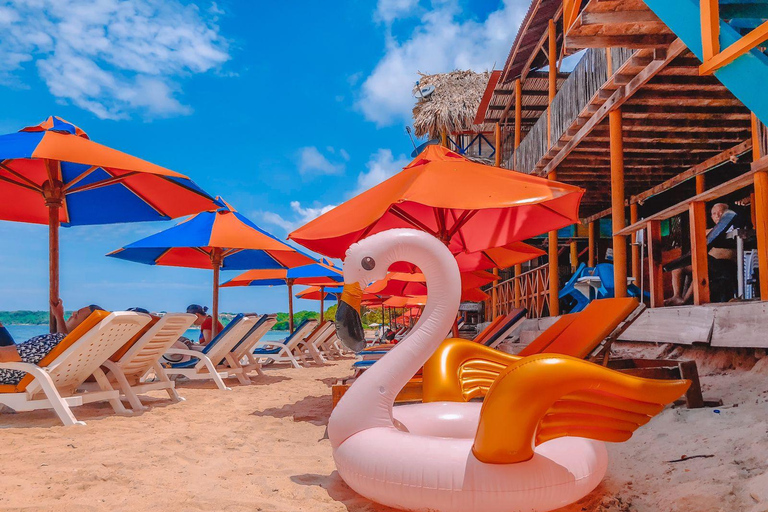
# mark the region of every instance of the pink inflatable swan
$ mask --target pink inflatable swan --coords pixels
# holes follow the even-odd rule
[[[348,248],[344,264],[345,289],[337,313],[337,329],[343,342],[357,351],[365,345],[359,314],[360,292],[370,283],[384,278],[390,265],[403,260],[419,267],[426,278],[429,296],[425,309],[411,334],[355,381],[330,416],[328,431],[338,472],[351,489],[376,502],[403,510],[453,512],[548,511],[580,499],[597,486],[607,469],[607,455],[603,440],[625,440],[639,426],[686,390],[685,382],[658,382],[626,376],[587,362],[563,356],[542,355],[524,358],[503,371],[490,389],[484,403],[437,402],[392,408],[397,394],[437,348],[451,328],[460,303],[460,275],[454,257],[440,241],[418,230],[394,229],[373,235]],[[587,420],[561,411],[588,407]]]

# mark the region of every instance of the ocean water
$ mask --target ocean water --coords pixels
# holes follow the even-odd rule
[[[17,343],[25,341],[35,336],[48,333],[48,325],[4,325]],[[288,336],[288,331],[272,330],[265,334],[262,339],[268,341],[274,341],[281,340]],[[184,336],[194,341],[198,340],[200,335],[199,329],[189,329],[185,332]]]

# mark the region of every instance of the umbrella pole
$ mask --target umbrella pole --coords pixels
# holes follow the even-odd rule
[[[221,249],[217,248],[214,248],[211,257],[213,272],[213,286],[212,309],[212,315],[213,319],[212,326],[212,338],[218,334],[219,302],[219,285],[221,261]]]
[[[58,302],[60,293],[59,284],[59,230],[60,224],[59,211],[63,203],[63,184],[55,177],[60,174],[55,162],[45,160],[49,178],[43,185],[43,195],[48,212],[49,236],[49,327],[51,333],[57,332],[57,323],[52,311],[52,304]]]
[[[320,286],[320,322],[321,324],[324,320],[324,286]]]
[[[293,279],[288,279],[287,282],[288,289],[289,295],[288,293],[289,305],[289,329],[291,333],[294,331],[294,324],[293,301],[293,292],[292,294]]]

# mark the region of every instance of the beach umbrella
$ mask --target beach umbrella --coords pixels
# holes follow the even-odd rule
[[[324,295],[322,291],[325,286],[336,287],[343,281],[342,271],[328,263],[316,262],[311,264],[287,269],[252,269],[224,283],[221,287],[252,286],[266,286],[287,285],[288,289],[289,309],[289,327],[293,332],[293,285],[319,286],[320,290],[319,296],[320,304],[320,321],[323,321],[324,309]]]
[[[428,147],[398,174],[349,200],[292,232],[289,238],[312,250],[330,257],[343,258],[348,247],[353,243],[372,234],[390,229],[406,227],[420,229],[433,235],[445,243],[453,254],[481,251],[494,247],[499,247],[579,222],[578,209],[584,190],[578,187],[474,162],[443,147],[433,145]]]
[[[540,256],[544,256],[546,252],[538,248],[523,242],[514,242],[505,246],[490,248],[484,250],[472,252],[464,252],[454,255],[461,271],[466,271],[489,270],[496,268],[501,269],[512,267],[516,265],[524,263]]]
[[[59,300],[59,227],[145,221],[167,220],[217,207],[215,201],[186,176],[92,141],[82,129],[58,117],[50,117],[39,125],[27,127],[16,133],[0,135],[0,220],[45,224],[49,225],[49,292],[51,303]],[[51,314],[51,329],[56,328]]]
[[[316,260],[274,237],[231,208],[220,208],[216,210],[202,212],[172,227],[113,251],[108,256],[145,264],[208,269],[213,269],[213,289],[212,314],[214,319],[218,319],[219,270],[242,270],[254,268],[271,269],[286,269],[316,263]],[[213,322],[214,336],[217,330],[217,322]]]
[[[422,296],[427,294],[426,280],[423,274],[417,273],[390,272],[385,279],[375,282],[365,289],[365,293],[372,293],[383,296]],[[476,301],[475,298],[479,296],[476,289],[481,286],[491,283],[499,279],[499,277],[491,273],[483,271],[473,271],[471,272],[461,272],[462,295],[461,300],[466,301]]]

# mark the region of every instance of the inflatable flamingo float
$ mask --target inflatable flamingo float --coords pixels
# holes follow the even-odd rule
[[[356,380],[333,411],[327,428],[340,477],[356,492],[378,503],[405,510],[451,512],[546,511],[561,507],[588,494],[603,478],[607,465],[607,453],[603,441],[623,441],[687,389],[689,381],[656,381],[629,376],[567,356],[539,355],[521,359],[503,370],[490,389],[483,403],[436,402],[392,408],[396,395],[439,346],[457,314],[461,291],[458,267],[451,253],[441,242],[426,233],[408,229],[394,229],[373,235],[348,248],[344,264],[345,289],[336,315],[338,333],[346,345],[358,351],[365,346],[359,311],[361,291],[370,283],[384,278],[391,263],[406,261],[419,267],[426,278],[429,296],[424,312],[410,335]]]

